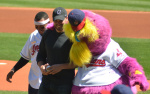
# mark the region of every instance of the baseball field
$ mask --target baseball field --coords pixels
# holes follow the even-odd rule
[[[39,0],[30,0],[30,2],[27,1],[29,0],[1,0],[0,3],[0,39],[0,72],[0,94],[27,94],[28,81],[28,77],[29,69],[31,64],[29,63],[15,74],[12,79],[12,83],[8,83],[6,80],[6,76],[7,74],[14,65],[16,62],[20,57],[20,52],[25,43],[28,38],[30,33],[35,30],[34,26],[34,22],[33,20],[36,13],[40,11],[44,11],[48,13],[52,23],[52,19],[51,15],[53,10],[53,8],[60,6],[67,8],[68,14],[73,8],[88,9],[105,17],[108,19],[111,25],[112,29],[112,38],[117,41],[120,45],[126,52],[126,53],[132,57],[133,57],[137,58],[138,62],[143,66],[145,73],[148,79],[150,80],[150,72],[149,68],[150,68],[149,62],[150,54],[150,18],[150,12],[149,4],[150,6],[150,1],[146,0],[140,2],[140,0],[132,0],[128,3],[124,2],[127,0],[113,0],[115,1],[107,0],[95,0],[91,1],[85,0],[81,1],[83,2],[77,3],[82,0],[78,0],[75,2],[76,1],[70,0],[71,1],[64,0],[64,5],[60,4],[61,1],[57,0],[49,2],[48,0],[36,2]],[[138,94],[150,94],[150,90],[145,92],[141,92],[137,86],[138,91],[139,90]],[[83,1],[87,1],[86,3],[84,2]],[[85,6],[82,5],[85,4]],[[73,2],[74,4],[71,3]],[[58,4],[55,3],[60,3]],[[35,7],[33,8],[30,7]]]

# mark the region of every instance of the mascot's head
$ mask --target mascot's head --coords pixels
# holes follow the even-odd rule
[[[100,22],[98,21],[99,19],[97,18],[101,18],[100,20],[104,18],[103,17],[99,15],[89,11],[85,10],[73,9],[68,15],[68,17],[69,23],[65,23],[63,27],[64,30],[66,35],[73,43],[72,47],[70,51],[70,59],[75,65],[82,66],[88,63],[90,63],[92,56],[93,55],[97,55],[101,54],[100,49],[102,48],[99,48],[101,44],[101,42],[102,41],[98,40],[102,38],[101,34],[104,35],[106,35],[100,30],[104,31],[103,28],[104,30],[103,24],[105,25],[105,19],[103,22],[101,20]],[[100,23],[102,23],[102,25],[102,27],[98,25],[101,25]],[[103,43],[107,43],[106,41]],[[106,22],[107,24],[107,21]]]
[[[75,9],[71,11],[68,16],[69,23],[70,23],[72,28],[74,32],[80,31],[85,25],[85,19],[86,21],[85,15],[86,14],[82,11],[78,9]]]

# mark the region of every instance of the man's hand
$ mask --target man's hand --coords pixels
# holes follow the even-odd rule
[[[39,67],[43,75],[48,75],[48,72],[46,70],[46,66],[50,65],[48,63],[46,64],[45,65],[43,61],[39,61],[38,64]]]
[[[7,75],[6,80],[11,83],[13,81],[9,80],[12,79],[13,74],[14,76],[14,71],[12,69]]]
[[[47,67],[48,73],[53,75],[63,70],[64,69],[73,69],[77,67],[77,65],[76,67],[73,63],[69,64],[71,63],[66,63],[62,64],[57,64],[53,65],[48,68]]]
[[[63,69],[63,64],[57,64],[53,65],[48,68],[47,67],[48,73],[53,75],[59,72]]]

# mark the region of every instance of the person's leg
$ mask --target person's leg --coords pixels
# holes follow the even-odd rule
[[[78,86],[73,85],[72,90],[72,94],[90,94],[88,93],[98,94],[103,90],[111,91],[113,88],[115,86],[119,84],[123,84],[129,86],[130,86],[129,81],[129,79],[125,76],[123,76],[120,78],[115,82],[111,84],[103,86],[93,86],[89,87],[89,86],[84,87]],[[134,94],[138,93],[137,92],[135,85],[134,87],[131,87],[131,89],[133,92]]]
[[[28,94],[38,94],[38,89],[35,89],[32,87],[31,86],[29,83],[28,90]]]
[[[38,94],[54,94],[50,92],[52,91],[49,90],[48,82],[47,84],[41,83],[40,88],[39,86]]]
[[[71,94],[71,92],[72,84],[61,84],[63,85],[58,85],[57,88],[56,92],[58,92],[55,94]]]
[[[72,94],[89,94],[87,93],[96,94],[101,94],[99,93],[103,90],[111,91],[114,86],[118,84],[122,84],[122,78],[119,79],[115,82],[111,84],[102,86],[90,86],[92,87],[88,86],[83,87],[85,86],[77,86],[73,85],[72,90]],[[127,83],[126,82],[126,84],[127,84]]]

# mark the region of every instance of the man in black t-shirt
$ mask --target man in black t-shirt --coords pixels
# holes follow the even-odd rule
[[[39,52],[37,56],[37,63],[41,70],[43,75],[42,82],[40,86],[38,94],[71,94],[72,83],[74,78],[75,73],[74,72],[75,66],[68,63],[70,62],[69,58],[69,54],[72,43],[66,36],[63,30],[63,25],[64,23],[67,19],[67,13],[65,9],[61,7],[57,7],[59,8],[54,9],[53,14],[53,18],[54,24],[51,25],[48,30],[46,30],[42,38],[39,49]],[[47,66],[50,66],[47,71],[46,68]]]

